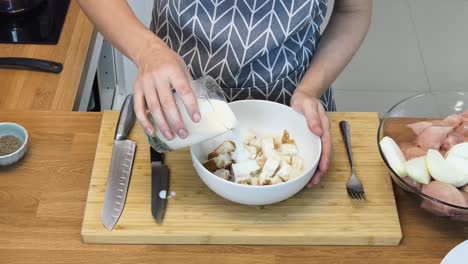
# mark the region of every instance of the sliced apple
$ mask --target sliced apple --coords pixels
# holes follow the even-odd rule
[[[468,160],[468,142],[464,142],[466,143],[460,143],[455,145],[446,153],[446,157],[448,157],[450,155],[456,155]]]
[[[426,156],[426,162],[427,168],[430,174],[434,179],[438,181],[456,186],[462,181],[463,177],[462,173],[454,166],[450,163],[446,161],[439,151],[431,149],[429,149]]]
[[[468,184],[468,159],[464,159],[463,157],[459,156],[458,156],[456,152],[452,152],[447,155],[446,161],[458,170],[458,172],[461,177],[460,181],[453,186],[457,187],[461,187],[467,184]]]
[[[405,169],[409,177],[410,177],[417,182],[423,184],[429,184],[430,180],[431,180],[431,176],[430,176],[426,166],[426,158],[427,157],[424,156],[416,158],[410,160],[405,163]]]
[[[405,164],[407,161],[403,153],[396,142],[391,138],[387,136],[385,136],[379,143],[380,146],[384,154],[385,158],[389,164],[392,169],[396,172],[399,177],[404,177],[408,175],[405,168]]]

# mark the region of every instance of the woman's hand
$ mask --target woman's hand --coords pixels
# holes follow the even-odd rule
[[[329,166],[331,155],[331,138],[329,121],[324,109],[319,99],[314,96],[301,91],[297,89],[292,96],[291,101],[291,107],[296,111],[303,114],[307,121],[308,128],[315,134],[321,137],[322,147],[322,152],[319,165],[311,181],[307,186],[309,188],[320,182],[321,178],[326,172]]]
[[[145,49],[139,55],[136,61],[138,69],[138,76],[134,86],[134,108],[137,118],[142,126],[148,134],[154,135],[155,129],[149,119],[147,113],[148,112],[152,115],[157,127],[167,139],[172,139],[175,133],[181,138],[187,137],[188,133],[175,102],[172,90],[174,88],[182,100],[189,115],[194,122],[198,122],[200,118],[196,95],[194,93],[191,86],[192,79],[182,58],[168,47],[160,40],[155,37],[155,40]]]

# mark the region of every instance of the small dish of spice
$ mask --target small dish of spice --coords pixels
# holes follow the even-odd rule
[[[5,166],[10,165],[16,162],[21,159],[24,155],[27,149],[28,135],[26,129],[20,125],[15,123],[8,123],[0,123],[0,166]]]

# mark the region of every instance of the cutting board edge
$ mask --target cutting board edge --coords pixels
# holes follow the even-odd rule
[[[173,235],[161,236],[148,236],[146,237],[138,236],[138,240],[129,240],[127,235],[118,236],[114,235],[107,236],[90,232],[82,232],[81,235],[82,242],[86,244],[116,244],[139,245],[144,244],[167,245],[247,245],[270,246],[322,246],[361,246],[365,245],[372,246],[398,246],[402,239],[402,235],[376,238],[374,237],[352,237],[348,236],[344,237],[332,237],[326,236],[320,237],[316,236],[305,239],[301,237],[268,236],[250,237],[241,236],[235,237],[227,237],[219,236],[215,237],[209,236],[186,236],[188,235],[174,237]],[[282,242],[274,242],[282,240]]]
[[[92,200],[91,196],[94,191],[92,187],[90,186],[94,183],[92,181],[95,177],[94,178],[96,172],[95,167],[97,163],[98,155],[98,150],[100,149],[100,145],[103,144],[102,137],[104,137],[104,133],[102,133],[104,129],[103,124],[105,120],[104,116],[105,116],[103,113],[103,118],[101,119],[99,136],[95,154],[93,161],[93,167],[91,173],[90,181],[88,186],[89,186],[86,198],[85,207],[81,228],[81,234],[85,229],[86,231],[86,224],[90,218],[86,216],[91,213],[89,212],[91,203],[93,202],[88,201]],[[108,110],[107,110],[103,112],[113,112]],[[106,179],[106,183],[107,185],[107,181]]]

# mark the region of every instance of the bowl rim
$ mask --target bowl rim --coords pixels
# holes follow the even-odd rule
[[[447,91],[443,92],[439,91],[435,91],[433,92],[429,92],[421,93],[407,97],[401,100],[391,107],[383,116],[380,120],[377,132],[377,144],[380,155],[387,167],[395,177],[390,177],[393,179],[397,178],[397,182],[401,183],[411,190],[416,194],[440,204],[458,209],[464,210],[468,210],[468,207],[451,204],[428,195],[420,191],[403,180],[398,175],[389,164],[379,144],[381,136],[383,136],[383,128],[385,121],[390,115],[393,110],[402,104],[413,99],[433,94],[453,94],[466,95],[466,92],[454,91]]]
[[[26,144],[27,144],[29,135],[28,134],[27,130],[22,126],[16,123],[12,122],[0,122],[0,127],[4,125],[10,125],[18,127],[24,133],[25,137],[24,141],[23,141],[21,146],[14,152],[6,155],[0,155],[0,159],[4,159],[15,156],[16,155],[25,148]]]
[[[319,140],[318,149],[319,147],[319,154],[313,162],[311,168],[305,171],[300,175],[291,180],[277,184],[269,185],[251,185],[241,184],[222,179],[206,169],[201,162],[195,156],[193,152],[193,146],[190,147],[190,152],[192,160],[198,164],[199,164],[203,171],[207,173],[211,176],[216,179],[216,181],[227,183],[228,185],[237,186],[241,188],[252,189],[269,189],[276,188],[285,184],[291,184],[296,181],[299,181],[300,179],[309,175],[314,166],[317,165],[316,170],[318,169],[318,165],[320,161],[322,150],[321,137],[316,135]],[[263,100],[249,99],[251,100],[243,100],[231,102],[227,103],[231,105],[245,103],[260,102],[264,104],[270,104],[279,106],[283,108],[288,111],[293,111],[298,114],[301,114],[294,110],[290,107],[279,103]],[[309,181],[314,177],[314,173],[310,177]]]

